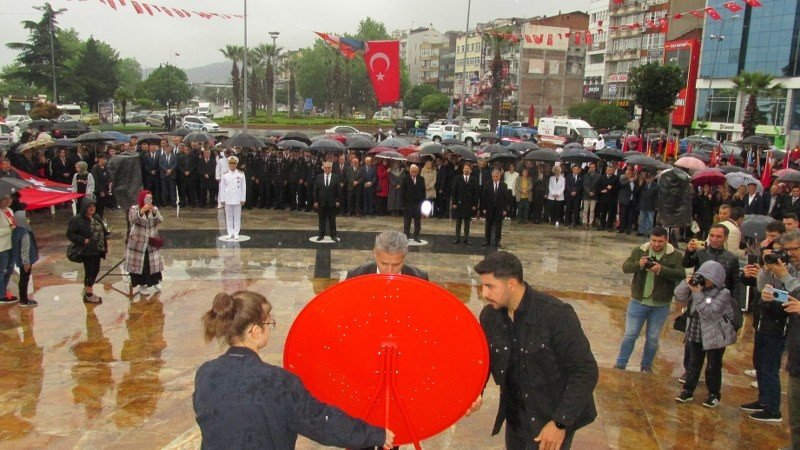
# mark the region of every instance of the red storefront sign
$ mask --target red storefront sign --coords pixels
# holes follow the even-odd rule
[[[664,48],[664,64],[674,64],[681,68],[685,83],[683,88],[679,92],[674,105],[674,109],[672,113],[672,124],[676,126],[691,126],[694,117],[696,98],[696,85],[699,69],[699,60],[700,44],[697,39],[689,39],[687,40],[670,41],[665,43]]]

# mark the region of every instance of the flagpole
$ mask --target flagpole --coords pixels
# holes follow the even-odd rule
[[[244,76],[243,77],[244,88],[243,95],[243,124],[244,132],[247,132],[248,126],[248,79],[247,58],[248,54],[247,33],[247,0],[243,0],[244,4],[244,44],[243,67]]]
[[[460,126],[464,127],[463,126],[465,110],[465,95],[467,74],[466,70],[467,64],[467,48],[469,33],[469,22],[471,6],[471,0],[468,0],[468,5],[466,22],[465,35],[465,40],[463,60],[462,80],[460,98]]]

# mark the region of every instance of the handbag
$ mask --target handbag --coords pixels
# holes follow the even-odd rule
[[[148,242],[149,246],[154,247],[152,248],[158,249],[162,248],[164,244],[164,240],[161,238],[157,236],[153,236],[148,239]]]
[[[80,246],[71,241],[67,249],[66,255],[68,260],[72,262],[78,263],[82,263],[84,260],[84,256],[83,251],[84,253],[85,246]]]
[[[682,314],[676,317],[673,323],[673,329],[685,333],[687,328],[688,320],[688,308],[682,312]]]

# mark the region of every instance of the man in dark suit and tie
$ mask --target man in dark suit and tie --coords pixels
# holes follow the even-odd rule
[[[415,277],[428,281],[428,275],[426,272],[411,266],[405,264],[405,257],[408,251],[408,240],[407,236],[397,231],[385,231],[376,236],[374,247],[374,256],[375,262],[365,264],[347,272],[347,279],[362,275],[375,274],[392,274],[396,275],[401,274]]]
[[[164,153],[158,157],[159,172],[161,187],[161,198],[165,206],[176,207],[177,201],[177,175],[176,171],[178,167],[178,156],[173,153],[172,147],[168,146],[164,149]]]
[[[480,198],[480,192],[477,179],[471,176],[472,172],[472,165],[466,161],[463,166],[461,176],[455,176],[452,191],[452,213],[456,220],[456,237],[454,244],[460,244],[462,224],[463,222],[464,244],[469,245],[469,237],[471,221],[477,209]]]
[[[377,173],[373,165],[372,158],[368,156],[364,160],[364,164],[361,168],[362,195],[363,207],[362,211],[364,215],[375,215],[375,186],[377,183]]]
[[[790,196],[781,202],[781,219],[787,214],[794,213],[792,214],[800,215],[800,186],[794,185],[790,192]]]
[[[485,240],[481,246],[487,246],[492,245],[492,235],[494,235],[494,246],[499,248],[501,239],[503,221],[508,211],[508,200],[510,195],[509,191],[504,182],[501,181],[502,174],[500,170],[494,170],[492,173],[492,178],[491,182],[485,184],[481,196],[481,209],[483,214],[486,219],[485,228]]]
[[[401,182],[401,199],[404,209],[404,232],[408,237],[410,234],[412,218],[414,223],[414,229],[413,240],[420,243],[421,217],[421,204],[426,198],[426,191],[424,178],[419,173],[419,167],[413,163],[409,169],[409,173]]]
[[[362,173],[359,165],[359,161],[356,156],[352,156],[350,160],[350,165],[345,167],[345,190],[347,201],[347,213],[351,216],[360,215],[361,211],[361,203]]]
[[[215,178],[216,164],[216,158],[211,155],[211,150],[205,147],[202,151],[202,155],[197,162],[198,165],[197,170],[199,183],[198,187],[199,191],[198,200],[200,208],[213,207],[216,201],[218,185]]]
[[[325,234],[325,227],[327,222],[331,238],[337,241],[336,232],[336,216],[340,203],[340,188],[338,176],[332,173],[332,162],[324,162],[322,166],[324,170],[322,174],[317,175],[313,190],[314,208],[317,209],[319,220],[319,234],[316,241],[323,241]]]
[[[581,173],[581,167],[577,164],[573,164],[570,174],[565,177],[565,188],[564,195],[566,204],[564,221],[565,225],[573,227],[580,225],[581,202],[583,195],[583,176]]]
[[[744,210],[746,215],[757,215],[766,214],[766,211],[769,205],[764,205],[764,196],[760,193],[757,192],[757,185],[754,183],[748,183],[747,188],[747,194],[744,199]]]

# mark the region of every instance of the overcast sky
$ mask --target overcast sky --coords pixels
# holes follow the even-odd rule
[[[67,8],[58,21],[62,28],[75,28],[84,40],[91,35],[115,48],[122,57],[134,57],[145,67],[153,67],[168,61],[182,68],[189,68],[225,60],[218,50],[228,44],[243,44],[243,19],[204,19],[197,17],[182,19],[154,12],[155,16],[137,14],[129,0],[124,7],[116,0],[117,11],[98,0],[48,0],[54,8]],[[468,0],[248,0],[248,45],[271,41],[267,33],[271,31],[281,32],[276,45],[289,50],[310,46],[315,39],[314,30],[339,34],[356,32],[359,21],[367,17],[383,23],[389,31],[431,25],[439,31],[464,30],[466,22]],[[555,15],[576,10],[587,11],[590,0],[562,0],[558,2],[527,0],[471,0],[470,28],[477,23],[504,17],[529,17],[539,15]],[[25,41],[28,36],[20,23],[24,20],[38,20],[42,14],[31,5],[43,5],[46,0],[0,0],[0,27],[3,43]],[[242,14],[244,0],[145,0],[145,3],[197,11]],[[0,50],[0,66],[12,63],[17,54],[3,46]]]

